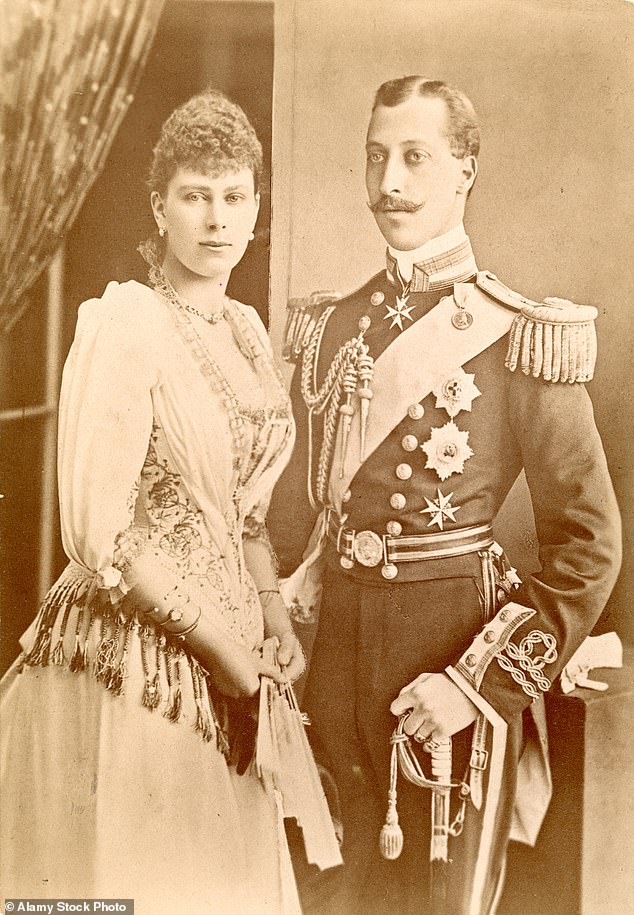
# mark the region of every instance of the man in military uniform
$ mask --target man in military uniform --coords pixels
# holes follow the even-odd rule
[[[441,82],[414,76],[387,82],[378,90],[367,134],[366,184],[370,206],[387,245],[387,268],[347,298],[293,308],[289,317],[287,349],[302,356],[292,387],[299,435],[293,459],[275,494],[268,523],[290,601],[298,610],[313,602],[309,587],[319,569],[322,593],[319,623],[304,699],[315,744],[336,782],[342,807],[344,868],[334,896],[317,902],[317,912],[361,913],[445,911],[453,915],[490,913],[501,884],[505,848],[512,825],[533,840],[549,792],[531,781],[529,803],[514,811],[518,785],[526,786],[525,752],[535,737],[543,758],[542,697],[602,612],[618,572],[620,548],[619,516],[584,381],[593,377],[596,309],[557,299],[531,303],[479,269],[461,220],[476,174],[480,135],[474,109],[463,93]],[[541,571],[521,582],[492,535],[491,524],[522,467],[530,489],[539,540]],[[396,780],[400,761],[412,779]],[[398,719],[402,735],[389,744]]]

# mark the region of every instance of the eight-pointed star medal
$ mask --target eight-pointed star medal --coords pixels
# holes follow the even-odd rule
[[[427,507],[421,510],[420,513],[429,513],[432,517],[427,526],[438,525],[440,530],[444,530],[444,520],[457,521],[454,514],[461,506],[451,506],[451,500],[453,496],[453,491],[445,497],[439,488],[437,490],[438,497],[436,501],[432,501],[426,497]]]
[[[396,305],[393,307],[386,303],[385,304],[388,313],[384,316],[384,320],[389,318],[393,319],[389,329],[397,326],[401,332],[403,329],[403,318],[413,321],[411,311],[417,306],[413,304],[408,304],[407,297],[396,296]]]

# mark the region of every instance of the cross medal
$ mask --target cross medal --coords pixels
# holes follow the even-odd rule
[[[409,283],[405,284],[399,276],[402,288],[401,294],[396,296],[396,302],[395,306],[390,306],[387,302],[385,305],[387,312],[383,319],[392,319],[389,330],[397,326],[399,331],[403,331],[403,318],[413,321],[411,311],[417,306],[412,304],[408,304],[409,292]]]

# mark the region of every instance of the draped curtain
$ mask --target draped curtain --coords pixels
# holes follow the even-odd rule
[[[1,0],[2,14],[0,45],[2,52],[2,119],[0,139],[4,152],[0,198],[0,330],[9,331],[28,306],[27,292],[48,264],[72,224],[95,178],[99,174],[118,128],[128,108],[156,29],[165,0]]]

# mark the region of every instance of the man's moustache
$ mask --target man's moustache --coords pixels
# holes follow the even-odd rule
[[[370,210],[375,214],[379,212],[391,212],[402,211],[412,213],[417,211],[423,208],[424,203],[418,204],[400,197],[389,195],[383,195],[375,204],[368,203]]]

